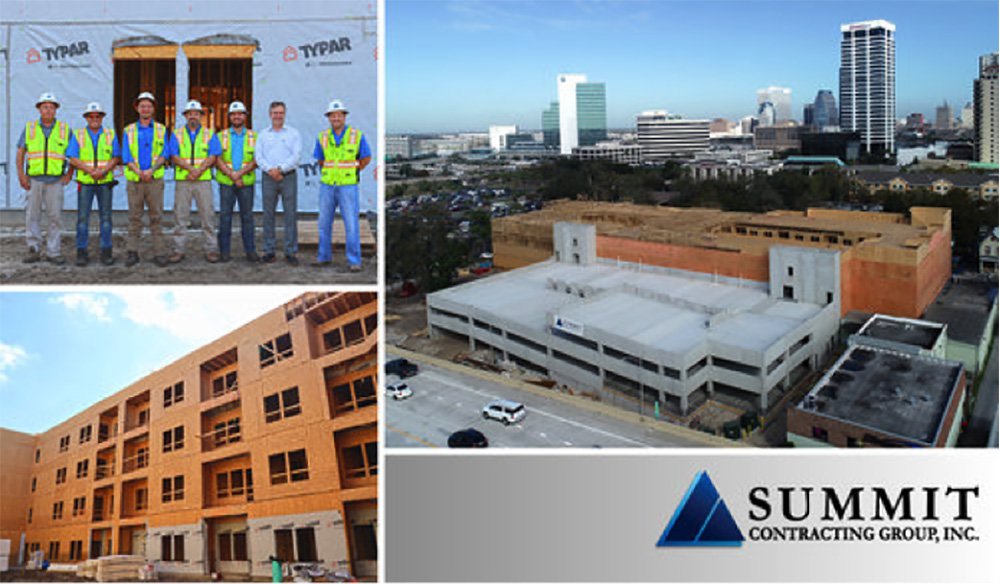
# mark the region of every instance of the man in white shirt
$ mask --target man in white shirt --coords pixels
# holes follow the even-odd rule
[[[255,152],[255,160],[262,173],[263,239],[262,246],[263,254],[261,261],[268,263],[275,261],[276,238],[275,229],[275,216],[279,195],[281,199],[284,223],[284,250],[286,261],[292,265],[298,265],[297,252],[297,173],[301,152],[301,138],[297,130],[284,125],[286,109],[284,102],[275,101],[270,104],[269,111],[272,125],[259,132]]]

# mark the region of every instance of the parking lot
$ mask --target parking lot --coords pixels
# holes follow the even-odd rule
[[[623,447],[669,447],[702,446],[706,444],[632,423],[521,390],[513,386],[416,360],[421,370],[418,374],[405,380],[413,391],[412,397],[398,401],[390,399],[386,400],[387,424],[386,446],[390,448],[411,447],[446,447],[449,434],[461,429],[475,428],[487,437],[490,447],[565,447],[588,448]],[[507,426],[498,421],[482,419],[482,408],[488,401],[498,398],[521,402],[526,406],[527,414],[521,422]],[[390,348],[387,352],[387,359],[397,358]]]

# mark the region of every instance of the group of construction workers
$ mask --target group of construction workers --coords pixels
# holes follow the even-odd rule
[[[248,109],[238,100],[228,106],[229,128],[219,132],[202,125],[204,109],[198,100],[189,100],[183,111],[185,125],[172,131],[154,120],[156,98],[145,91],[133,101],[139,120],[125,127],[120,142],[113,129],[102,126],[106,112],[94,101],[84,108],[86,127],[75,130],[55,116],[60,105],[53,93],[43,93],[35,103],[40,119],[27,122],[17,146],[18,180],[26,192],[27,264],[45,260],[58,265],[66,264],[60,248],[63,189],[74,177],[79,184],[76,232],[76,266],[89,265],[88,241],[90,213],[96,198],[100,218],[99,261],[106,266],[116,263],[112,250],[112,190],[115,169],[120,165],[127,183],[128,225],[125,266],[132,267],[140,262],[139,245],[144,211],[148,214],[154,264],[163,267],[184,261],[192,199],[198,212],[205,260],[210,263],[230,261],[233,208],[239,209],[243,249],[247,262],[276,262],[275,214],[280,197],[284,218],[283,250],[286,263],[297,266],[297,174],[302,147],[300,134],[285,124],[286,104],[276,100],[269,105],[270,126],[258,133],[246,126]],[[321,184],[319,194],[319,250],[311,266],[331,266],[333,219],[338,206],[344,221],[347,264],[352,272],[361,270],[358,184],[362,170],[370,163],[372,154],[364,134],[346,124],[347,110],[339,99],[330,102],[325,113],[330,126],[317,136],[313,156],[321,165]],[[175,169],[174,230],[169,242],[165,242],[161,225],[164,202],[164,178],[167,165]],[[263,222],[262,254],[256,253],[253,209],[257,168],[261,170]],[[218,234],[214,229],[212,179],[219,183],[220,215]],[[47,231],[42,239],[43,215]]]

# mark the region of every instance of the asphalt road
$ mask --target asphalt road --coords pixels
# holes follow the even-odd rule
[[[399,401],[390,399],[386,401],[387,423],[386,446],[390,448],[409,447],[446,447],[448,437],[452,432],[469,427],[477,429],[486,436],[491,447],[573,447],[577,448],[634,447],[671,447],[704,446],[703,443],[683,439],[668,433],[653,430],[520,390],[514,387],[443,368],[414,359],[420,365],[420,373],[405,380],[414,392],[412,397]],[[505,427],[500,421],[482,419],[482,406],[496,397],[525,403],[527,414],[520,423]],[[388,349],[388,359],[397,357]]]

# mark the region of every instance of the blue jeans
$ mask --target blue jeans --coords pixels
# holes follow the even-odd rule
[[[234,205],[238,205],[241,225],[241,235],[244,252],[248,254],[255,252],[254,239],[254,220],[253,215],[254,185],[240,186],[219,184],[220,204],[219,227],[217,239],[220,252],[224,254],[229,254],[231,249],[231,230]]]
[[[89,218],[95,196],[98,202],[100,231],[100,247],[108,249],[112,248],[112,187],[110,182],[103,184],[81,184],[78,193],[78,210],[76,230],[76,249],[84,249],[88,248],[89,228]]]
[[[321,184],[319,195],[319,217],[318,222],[319,238],[318,261],[332,261],[332,227],[337,207],[339,207],[345,226],[345,244],[348,263],[352,265],[359,265],[361,261],[359,215],[359,194],[358,185],[351,185],[337,186]]]

